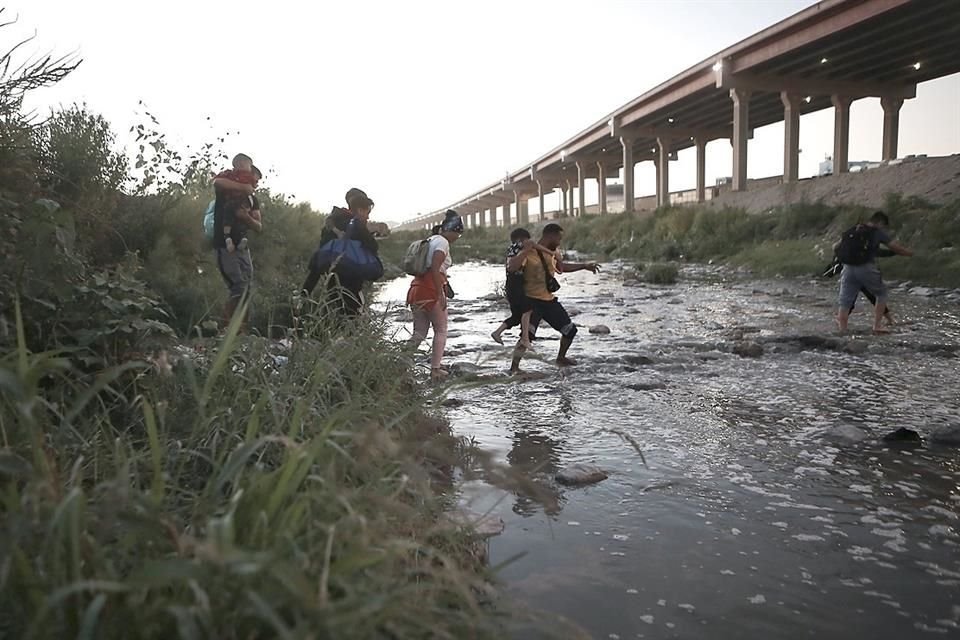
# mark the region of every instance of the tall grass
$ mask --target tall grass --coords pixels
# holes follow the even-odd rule
[[[483,570],[471,557],[468,534],[438,525],[450,479],[443,471],[457,447],[445,424],[422,413],[424,399],[411,379],[401,350],[384,342],[377,321],[344,327],[312,319],[306,336],[283,348],[264,340],[238,338],[236,322],[209,356],[196,345],[177,358],[127,363],[88,378],[62,352],[33,353],[27,348],[18,316],[19,344],[0,360],[0,490],[0,636],[22,638],[260,638],[435,638],[500,637],[500,621],[484,600]]]

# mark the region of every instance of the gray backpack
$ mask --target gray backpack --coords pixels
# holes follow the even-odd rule
[[[410,244],[403,258],[403,269],[408,275],[418,276],[427,272],[430,267],[429,258],[429,238],[421,240],[417,240]]]

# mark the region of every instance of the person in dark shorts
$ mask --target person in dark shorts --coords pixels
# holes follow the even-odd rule
[[[524,280],[522,272],[512,272],[507,270],[506,274],[505,291],[506,298],[510,306],[511,316],[503,321],[500,326],[490,335],[496,343],[503,344],[502,335],[505,330],[521,325],[521,330],[520,344],[527,349],[531,349],[531,343],[529,339],[530,323],[532,312],[532,305],[528,299],[524,290]],[[516,256],[529,245],[533,245],[535,250],[542,251],[545,255],[554,253],[540,245],[534,245],[529,231],[523,228],[517,228],[510,235],[511,244],[506,253],[507,261]]]
[[[556,362],[559,366],[571,366],[577,363],[566,356],[578,329],[554,293],[559,287],[554,276],[558,273],[569,273],[582,270],[588,270],[596,274],[599,270],[597,263],[570,263],[557,258],[557,252],[563,239],[563,228],[554,222],[545,226],[538,244],[553,253],[547,254],[536,249],[532,243],[508,261],[507,269],[514,272],[522,271],[524,275],[524,290],[531,303],[532,309],[530,340],[534,339],[540,322],[544,321],[561,334],[561,340]],[[518,373],[520,362],[526,349],[518,342],[514,352],[510,373]]]

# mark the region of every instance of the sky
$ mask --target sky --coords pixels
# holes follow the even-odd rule
[[[488,0],[470,3],[453,1],[248,2],[92,0],[0,0],[17,24],[3,31],[3,43],[36,32],[27,52],[77,53],[83,60],[79,69],[57,86],[34,93],[28,105],[42,113],[58,105],[83,102],[114,124],[120,146],[133,146],[125,136],[142,100],[173,140],[196,147],[230,130],[226,153],[247,152],[269,175],[266,186],[328,211],[353,185],[365,189],[377,203],[373,218],[395,222],[444,207],[517,170],[638,95],[730,45],[810,5],[810,0]],[[900,154],[945,155],[960,152],[960,74],[918,86],[917,98],[906,102],[901,112]],[[877,99],[855,101],[851,110],[850,160],[880,159],[882,110]],[[828,109],[801,117],[801,177],[812,175],[832,148],[833,113]],[[783,123],[757,129],[748,149],[750,178],[782,174]],[[717,140],[707,148],[707,183],[731,174],[730,144]],[[671,191],[694,187],[694,151],[687,150],[671,166]],[[654,167],[649,161],[636,166],[637,196],[654,193]],[[587,204],[597,200],[591,188]]]

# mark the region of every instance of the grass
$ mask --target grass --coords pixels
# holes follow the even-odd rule
[[[763,276],[817,276],[831,260],[832,246],[843,230],[869,217],[873,210],[855,206],[830,206],[819,203],[802,203],[752,215],[741,209],[717,209],[706,207],[673,207],[660,209],[651,214],[625,214],[577,218],[560,221],[566,231],[564,246],[585,254],[629,261],[677,262],[724,262],[749,268]],[[933,285],[954,286],[960,281],[960,199],[943,205],[935,205],[914,197],[890,195],[884,208],[892,220],[893,235],[916,252],[915,257],[884,260],[882,265],[885,276]],[[457,246],[457,256],[461,261],[473,258],[500,261],[508,233],[502,229],[468,230]],[[408,233],[400,233],[396,237],[406,240]]]
[[[238,338],[236,322],[220,344],[178,345],[177,353],[120,365],[89,379],[64,352],[31,353],[25,344],[20,317],[18,345],[0,359],[0,490],[0,567],[0,636],[22,638],[261,638],[500,638],[503,621],[486,599],[485,573],[468,533],[441,525],[458,447],[446,424],[423,413],[425,398],[411,378],[406,353],[383,340],[377,321],[345,328],[311,320],[308,334],[281,351],[273,341]]]

